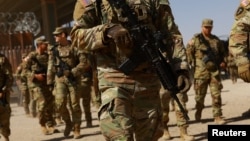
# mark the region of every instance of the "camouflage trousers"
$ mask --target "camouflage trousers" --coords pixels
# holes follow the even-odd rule
[[[11,132],[10,127],[10,121],[11,113],[11,109],[10,105],[6,105],[4,106],[0,105],[0,134],[1,134],[6,137],[10,136]]]
[[[77,84],[77,94],[78,94],[81,99],[82,97],[82,105],[84,112],[86,121],[89,122],[93,121],[92,120],[91,111],[91,96],[92,86],[92,82],[90,78],[86,78],[86,79],[83,78],[80,83]]]
[[[195,79],[194,82],[195,97],[196,105],[195,104],[196,110],[202,110],[204,107],[204,102],[207,92],[208,86],[210,87],[211,97],[212,97],[212,101],[213,117],[223,116],[222,115],[222,111],[221,107],[222,105],[221,92],[222,86],[221,82],[219,78],[217,78],[218,76],[216,77],[212,77],[209,79]]]
[[[163,130],[161,122],[162,114],[159,95],[160,85],[158,78],[154,75],[146,76],[139,74],[133,76],[135,82],[130,84],[126,84],[110,82],[108,79],[102,78],[99,79],[99,86],[101,93],[102,104],[98,113],[98,115],[100,122],[100,126],[102,133],[107,141],[133,141],[135,136],[135,141],[156,141],[163,135]]]
[[[32,91],[31,91],[34,98],[33,99],[36,103],[38,113],[38,117],[40,125],[43,126],[47,125],[47,126],[51,127],[55,125],[55,122],[53,117],[54,107],[54,97],[49,89],[47,85],[40,85],[38,86],[33,88]]]
[[[56,76],[54,90],[53,89],[53,94],[55,97],[55,112],[60,114],[61,115],[63,120],[67,123],[71,122],[71,118],[70,113],[72,114],[72,122],[76,124],[81,124],[82,113],[80,105],[80,98],[78,93],[77,95],[77,86],[71,82],[69,82],[67,78],[63,77],[57,78]],[[71,112],[68,110],[71,109]],[[68,107],[66,106],[69,105]]]
[[[169,121],[170,102],[172,98],[171,97],[171,93],[170,91],[166,90],[162,87],[160,91],[161,104],[163,112],[163,117],[162,119],[164,127],[166,127]],[[187,127],[187,121],[184,117],[182,112],[181,112],[179,107],[178,106],[178,105],[175,100],[174,103],[174,107],[176,116],[177,126],[183,126]],[[188,101],[188,97],[186,93],[182,94],[183,93],[178,93],[177,96],[184,109],[186,110],[186,102]]]

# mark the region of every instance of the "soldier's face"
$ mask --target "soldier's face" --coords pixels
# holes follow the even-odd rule
[[[208,35],[210,35],[212,31],[212,26],[203,26],[202,29],[203,34]]]
[[[56,42],[60,42],[60,41],[62,34],[61,33],[59,34],[54,35],[55,41]]]

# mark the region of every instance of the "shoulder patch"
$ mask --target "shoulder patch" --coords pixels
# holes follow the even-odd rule
[[[194,44],[194,40],[192,39],[190,40],[189,40],[188,44],[191,46],[195,45]]]

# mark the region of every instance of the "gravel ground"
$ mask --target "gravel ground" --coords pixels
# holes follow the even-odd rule
[[[242,125],[240,124],[249,125],[250,123],[250,118],[244,118],[240,115],[249,108],[250,95],[248,91],[250,85],[238,79],[238,82],[236,84],[232,84],[231,80],[223,80],[224,87],[222,91],[223,115],[226,120],[228,125]],[[70,141],[74,141],[72,132],[69,138],[65,138],[62,133],[56,133],[52,135],[42,135],[38,122],[38,119],[26,117],[24,113],[23,107],[18,106],[15,102],[11,104],[12,109],[11,126],[12,133],[10,137],[10,141]],[[188,93],[189,97],[189,102],[187,103],[187,107],[189,111],[190,123],[188,130],[189,134],[195,136],[195,141],[207,141],[207,135],[208,125],[214,124],[212,116],[211,101],[211,97],[209,91],[208,92],[205,103],[205,108],[202,114],[202,121],[197,123],[194,119],[194,111],[195,113],[194,104],[195,106],[194,97],[194,92],[192,87]],[[81,128],[81,138],[77,140],[92,141],[105,141],[103,137],[100,132],[98,124],[97,115],[97,109],[92,108],[93,120],[93,128],[86,128],[84,118]],[[176,126],[176,120],[174,112],[170,112],[170,120],[169,127],[170,133],[173,138],[172,141],[179,141],[179,130]],[[64,130],[64,125],[56,127],[60,130]],[[159,141],[163,141],[163,139],[159,139]]]

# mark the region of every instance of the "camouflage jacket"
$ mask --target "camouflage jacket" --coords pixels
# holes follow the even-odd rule
[[[194,78],[205,79],[206,79],[210,78],[211,74],[207,69],[205,65],[204,58],[206,56],[208,56],[217,66],[219,70],[219,65],[221,62],[225,62],[224,58],[225,58],[226,53],[224,49],[223,43],[221,41],[217,36],[213,35],[212,35],[208,38],[205,39],[202,34],[203,33],[198,33],[197,35],[196,33],[188,43],[186,47],[187,51],[187,56],[189,65],[193,68],[194,68]]]
[[[70,69],[70,71],[75,79],[78,80],[79,80],[84,73],[90,71],[91,67],[90,68],[90,63],[88,59],[88,55],[82,51],[78,50],[77,48],[70,46],[72,45],[63,46],[60,45],[56,46],[50,46],[49,51],[49,58],[47,76],[47,84],[50,85],[54,84],[56,75],[59,73],[60,69],[66,69],[64,68],[60,68],[60,61],[65,63]]]
[[[97,15],[98,8],[94,7],[95,4],[86,5],[86,9],[83,14],[79,20],[79,23],[81,23],[81,29],[77,26],[73,27],[71,32],[71,36],[72,42],[78,46],[80,50],[84,50],[86,52],[92,51],[96,53],[97,57],[96,60],[98,71],[108,72],[117,71],[119,66],[123,61],[126,56],[122,51],[118,49],[112,41],[107,44],[103,44],[103,33],[106,27],[111,23],[120,24],[127,28],[126,23],[122,17],[118,16],[122,14],[118,10],[111,6],[107,0],[103,0],[101,8],[102,15],[102,19]],[[175,71],[181,69],[188,70],[187,60],[186,55],[185,48],[183,44],[182,36],[174,20],[170,6],[168,0],[159,0],[152,5],[155,9],[150,9],[151,6],[148,5],[147,1],[140,0],[128,1],[130,7],[137,8],[135,11],[143,10],[143,14],[139,18],[141,24],[149,27],[153,31],[161,31],[165,35],[163,40],[165,41],[166,52],[163,54],[166,58],[172,65]],[[148,63],[144,63],[137,67],[136,71],[144,70],[153,67]],[[136,48],[136,46],[128,47],[129,49]],[[126,77],[124,74],[120,77]],[[152,14],[152,10],[156,13]],[[92,6],[94,8],[89,8]],[[116,10],[112,10],[113,8]]]
[[[250,2],[247,0],[242,0],[235,14],[235,19],[233,25],[231,29],[229,41],[229,50],[235,58],[236,64],[237,66],[241,64],[244,64],[249,62],[249,45],[250,21],[250,10],[249,12],[250,6]]]

